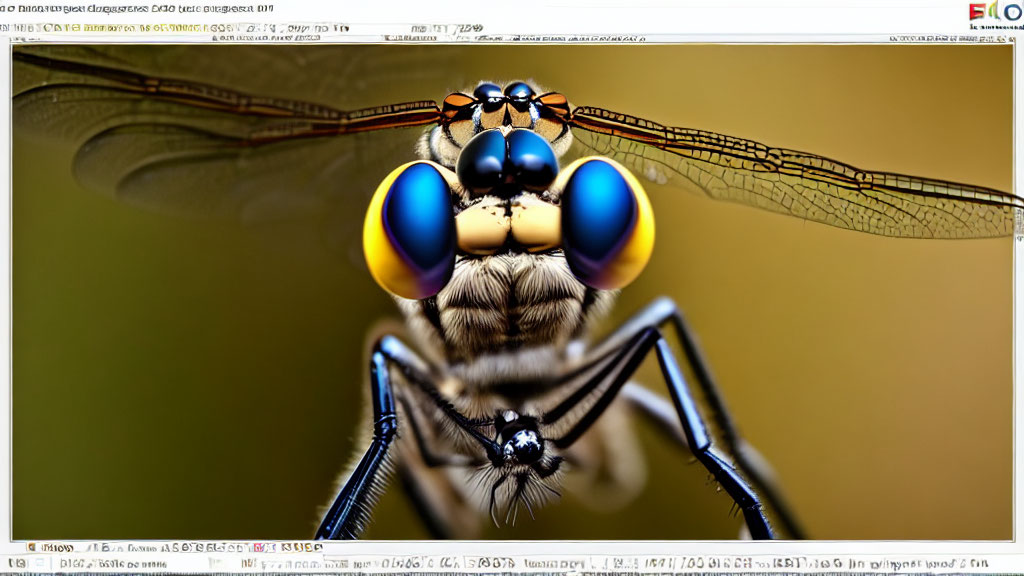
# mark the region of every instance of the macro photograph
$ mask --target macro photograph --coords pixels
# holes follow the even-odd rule
[[[1012,250],[1023,198],[1013,193],[1013,54],[1011,45],[761,44],[570,45],[242,45],[20,44],[12,50],[12,535],[14,539],[733,540],[1008,540],[1012,538]]]

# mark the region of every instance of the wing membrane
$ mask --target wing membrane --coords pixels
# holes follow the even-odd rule
[[[1013,229],[1013,209],[1024,207],[1021,197],[989,188],[897,174],[867,171],[813,154],[767,146],[753,141],[699,130],[664,126],[644,119],[591,107],[575,108],[570,122],[580,145],[598,154],[614,158],[639,174],[657,182],[676,181],[715,199],[727,200],[848,229],[887,236],[929,238],[970,238],[1009,235]]]
[[[416,134],[402,128],[435,122],[438,108],[433,102],[421,101],[350,111],[296,99],[255,96],[198,82],[160,79],[113,65],[128,65],[93,48],[76,47],[23,47],[16,52],[14,118],[18,130],[75,145],[74,174],[87,188],[116,196],[124,201],[163,211],[202,216],[234,216],[251,223],[298,218],[316,219],[351,211],[355,225],[375,185],[396,163],[412,158]],[[159,68],[153,49],[116,53],[121,56],[149,57],[142,64]],[[339,134],[353,134],[342,138],[327,138]]]
[[[299,100],[339,109],[361,108],[370,103],[418,100],[425,94],[447,94],[453,83],[461,82],[455,64],[457,52],[448,46],[384,46],[158,45],[22,45],[14,48],[15,95],[28,87],[65,82],[112,85],[113,80],[96,68],[113,69],[117,79],[132,75],[158,81],[208,85],[219,91],[235,91],[268,99]],[[29,65],[31,58],[58,61],[59,65]]]
[[[450,78],[441,72],[451,64],[447,50],[367,50],[362,47],[279,47],[105,46],[20,46],[15,49],[13,117],[16,133],[74,146],[73,174],[85,187],[152,210],[201,217],[225,217],[283,232],[293,238],[310,236],[360,263],[358,233],[368,199],[379,181],[394,167],[413,158],[418,126],[434,121],[438,112],[434,102],[420,101],[347,111],[335,106],[379,101],[377,92],[403,97],[403,92],[422,93],[418,83],[429,77]]]
[[[130,107],[123,113],[131,115],[134,111],[133,98],[151,100],[167,105],[180,104],[182,110],[191,109],[196,113],[205,110],[237,116],[262,118],[267,120],[259,129],[250,130],[245,139],[246,145],[257,145],[283,140],[334,135],[396,127],[426,125],[439,120],[440,111],[435,102],[420,101],[349,111],[345,111],[307,101],[253,95],[204,83],[149,76],[122,69],[55,58],[24,51],[14,53],[15,60],[31,70],[48,70],[57,74],[59,79],[53,79],[19,80],[16,99],[45,104],[43,108],[58,104],[70,104],[77,117],[81,108],[88,107],[106,117],[117,116],[117,103],[129,103]],[[45,121],[52,112],[37,108],[35,114],[25,111],[18,115],[32,126],[37,118],[44,120],[40,125],[53,126],[53,122]]]

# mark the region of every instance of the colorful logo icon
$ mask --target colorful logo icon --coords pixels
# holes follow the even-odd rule
[[[1024,14],[1024,7],[1018,3],[1006,3],[1000,11],[999,0],[996,0],[990,4],[978,3],[973,3],[969,4],[969,16],[970,20],[975,20],[983,18],[1002,19],[1010,21],[1018,21]]]

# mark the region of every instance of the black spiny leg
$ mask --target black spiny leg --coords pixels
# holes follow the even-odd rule
[[[683,426],[684,433],[694,455],[714,476],[743,512],[746,523],[754,539],[772,539],[774,535],[766,518],[760,500],[751,485],[713,448],[711,440],[693,397],[666,340],[660,337],[655,345],[660,367],[668,385],[672,399]]]
[[[715,449],[688,385],[671,352],[669,345],[657,328],[645,327],[627,341],[613,354],[603,354],[593,366],[596,370],[579,389],[542,417],[544,425],[553,426],[563,417],[576,410],[585,399],[589,406],[561,436],[551,440],[553,444],[561,448],[570,446],[597,420],[652,348],[654,348],[690,450],[721,485],[742,511],[752,537],[756,539],[772,539],[774,535],[756,492],[739,472]]]
[[[693,371],[698,385],[705,397],[713,419],[721,435],[721,440],[739,468],[775,513],[785,533],[796,540],[807,537],[774,479],[774,474],[764,459],[739,433],[697,342],[696,338],[676,304],[670,298],[659,298],[635,314],[593,349],[599,355],[622,346],[644,328],[661,326],[667,323],[671,325]],[[664,424],[664,413],[657,404],[660,399],[630,397],[631,403],[660,424]]]
[[[378,477],[397,429],[397,416],[388,367],[388,361],[377,344],[371,357],[370,378],[373,409],[373,438],[370,446],[348,479],[324,518],[315,536],[316,540],[327,539],[353,539],[358,538],[372,507],[376,483],[382,480]]]
[[[471,526],[476,519],[476,512],[472,505],[464,500],[459,492],[455,489],[449,476],[436,470],[442,467],[475,467],[486,464],[487,460],[475,460],[461,454],[440,452],[431,446],[427,429],[423,425],[419,412],[420,406],[410,400],[407,394],[399,394],[398,399],[403,415],[403,434],[411,433],[416,448],[410,447],[409,454],[402,453],[402,461],[398,462],[398,471],[402,486],[428,531],[432,539],[452,539],[464,534],[464,526]],[[418,457],[410,452],[417,452]]]
[[[409,384],[423,392],[441,415],[467,434],[480,445],[489,460],[497,461],[501,458],[498,445],[478,429],[492,422],[468,419],[447,402],[433,386],[428,367],[416,354],[394,337],[385,336],[375,345],[371,356],[370,375],[374,433],[371,444],[339,493],[316,533],[315,539],[354,539],[358,537],[370,513],[379,486],[386,480],[388,451],[394,441],[398,426],[395,397],[389,370],[392,365],[400,369]],[[434,466],[453,462],[431,457],[425,443],[416,438],[419,447]],[[419,428],[414,425],[410,433],[420,434]]]

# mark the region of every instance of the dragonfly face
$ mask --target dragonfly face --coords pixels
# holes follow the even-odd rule
[[[433,160],[452,169],[459,154],[472,137],[484,130],[500,128],[521,128],[533,131],[546,138],[559,158],[567,151],[572,140],[572,134],[565,122],[559,119],[565,117],[569,110],[565,97],[556,93],[540,95],[526,82],[511,82],[502,90],[496,83],[482,81],[470,94],[456,93],[447,96],[442,105],[442,113],[446,120],[439,126],[425,134],[419,146],[421,157],[428,153]]]
[[[483,82],[470,95],[457,92],[444,99],[442,124],[425,133],[420,145],[421,157],[436,164],[412,163],[395,170],[378,189],[367,214],[364,241],[367,263],[377,281],[396,296],[411,325],[416,328],[421,345],[433,348],[451,364],[454,375],[470,386],[493,386],[496,380],[544,380],[555,376],[550,366],[561,361],[567,342],[586,333],[593,320],[610,307],[616,289],[635,279],[650,256],[654,219],[642,185],[617,164],[599,160],[576,162],[559,176],[558,159],[571,144],[571,133],[562,119],[569,113],[565,97],[554,93],[539,96],[526,82],[512,82],[502,91],[495,83]],[[417,258],[425,244],[437,249]]]
[[[575,125],[568,130],[569,135],[576,134],[579,138],[579,146],[596,145],[605,147],[599,151],[622,160],[632,158],[626,145],[635,147],[631,150],[644,150],[644,155],[637,160],[622,163],[629,165],[635,172],[643,177],[651,175],[656,180],[667,178],[669,182],[678,182],[680,171],[690,177],[686,182],[710,182],[714,184],[722,183],[729,184],[739,182],[741,177],[745,177],[752,174],[764,176],[766,178],[756,178],[752,181],[761,183],[761,187],[770,187],[774,190],[776,180],[784,183],[793,175],[782,172],[773,172],[764,169],[770,164],[778,166],[784,166],[785,162],[777,163],[776,159],[785,159],[785,156],[771,154],[767,149],[762,152],[759,148],[755,147],[750,148],[753,152],[750,157],[737,155],[716,157],[715,154],[723,148],[713,147],[718,145],[714,139],[703,140],[702,148],[694,147],[691,151],[693,155],[688,157],[678,156],[685,159],[685,164],[673,163],[667,170],[659,169],[659,166],[666,166],[665,159],[673,159],[677,156],[665,156],[666,151],[660,148],[649,146],[645,148],[639,142],[651,134],[647,132],[637,132],[641,124],[627,120],[620,123],[617,119],[613,126],[605,125],[611,132],[588,131],[583,127],[582,120],[585,115],[580,115],[580,125]],[[104,166],[108,172],[113,175],[117,188],[128,199],[138,199],[144,203],[149,200],[166,199],[172,197],[159,193],[162,191],[149,188],[151,194],[147,196],[138,195],[142,190],[138,186],[143,180],[148,179],[151,185],[161,180],[154,178],[143,178],[155,174],[160,170],[168,168],[166,164],[162,166],[152,165],[142,162],[135,164],[134,168],[139,169],[136,173],[129,175],[119,163],[115,161]],[[273,143],[269,139],[265,140],[266,144],[257,146],[249,149],[255,151],[254,157],[274,150],[274,146],[297,145],[309,140],[303,140],[296,128],[304,120],[279,120],[281,126],[290,122],[286,127],[276,126],[277,130],[264,130],[262,116],[252,115],[247,117],[252,119],[257,128],[246,133],[266,138],[267,134],[280,134],[295,135],[294,139]],[[79,174],[89,174],[88,168],[101,156],[90,156],[90,153],[115,150],[110,146],[116,146],[118,137],[124,137],[124,142],[131,131],[126,126],[108,133],[95,133],[96,138],[91,141],[89,147],[83,147],[80,156],[78,165],[84,170]],[[188,107],[195,101],[188,97],[179,96],[161,101],[157,98],[145,101],[157,109],[151,112],[145,119],[163,119],[168,117],[168,110],[158,109],[162,106],[173,108],[179,112]],[[743,196],[741,191],[730,190],[729,186],[719,187],[705,193],[713,196],[740,201],[739,202],[772,209],[777,209],[766,200],[757,200],[761,196],[756,197],[751,195]],[[170,126],[160,125],[165,129],[165,133],[180,137],[181,142],[191,136],[191,142],[207,145],[218,143],[208,132],[187,135],[183,132],[174,132]],[[935,236],[942,236],[945,229],[946,235],[955,236],[961,231],[971,229],[970,225],[964,228],[946,228],[941,218],[924,218],[928,222],[939,222],[938,228],[932,227]],[[823,194],[841,180],[833,175],[837,173],[833,171],[826,179],[811,180],[815,190],[821,190]],[[442,160],[439,152],[436,157],[432,154],[427,158],[457,173],[457,165],[458,153],[449,154],[450,160]],[[839,218],[840,225],[847,221],[851,224],[846,227],[853,227],[856,222],[867,222],[868,228],[856,228],[870,230],[872,219],[862,220],[856,220],[857,213],[848,213],[838,209],[836,214],[843,216],[849,214],[849,218],[845,220]],[[61,97],[52,100],[57,102],[69,100],[69,93],[65,89],[53,87],[51,91],[41,91],[36,94],[56,95]],[[403,138],[403,152],[405,156],[394,156],[402,161],[409,160],[409,149],[415,137],[410,138],[407,133]],[[225,142],[239,142],[240,135],[247,132],[232,130],[225,131],[218,135],[226,138]],[[455,137],[454,141],[464,147],[476,135],[475,128],[466,130],[466,137]],[[212,111],[209,107],[205,109],[210,116],[227,116],[237,118],[236,112],[226,109]],[[354,105],[361,106],[394,100],[369,98],[353,101]],[[633,111],[644,110],[643,114],[651,118],[662,118],[662,113],[648,113],[644,107],[631,107]],[[137,139],[133,140],[137,149],[144,151],[148,148],[145,145],[147,141]],[[510,117],[517,111],[511,106],[506,104],[507,110],[500,114],[503,122],[507,112]],[[796,208],[788,208],[785,203],[781,203],[786,209],[781,211],[792,214],[799,207],[799,203],[789,203]],[[716,123],[703,120],[696,121],[692,124],[713,127]],[[32,97],[32,93],[27,93],[18,101],[23,104],[29,101]],[[209,167],[204,173],[210,180],[215,180],[210,176],[218,174]],[[695,158],[701,155],[711,160],[705,164],[701,164]],[[443,91],[429,91],[426,95],[441,94],[448,93],[447,85]],[[496,427],[495,414],[488,414],[492,427]],[[439,132],[439,125],[429,129],[428,133],[432,135]],[[579,94],[578,89],[563,88],[570,94]],[[365,208],[365,202],[360,199],[358,211],[362,212]],[[264,186],[264,190],[275,184],[272,178]],[[744,359],[737,355],[735,362],[739,364],[745,363]],[[355,137],[341,134],[337,136],[339,140]],[[927,228],[921,227],[919,235],[926,236]],[[385,172],[377,172],[373,179],[378,180]],[[217,149],[222,153],[226,150],[231,154],[231,147]],[[594,96],[587,96],[587,102],[597,101]],[[492,433],[491,439],[500,439],[500,434]],[[546,521],[552,521],[549,511],[545,513]],[[550,439],[546,434],[541,433],[540,438],[544,440]],[[730,144],[736,144],[736,140],[721,140]],[[808,225],[808,230],[816,230],[820,227]],[[186,114],[178,114],[176,118],[188,118]],[[201,146],[189,148],[191,150],[204,150]],[[857,171],[854,171],[852,181],[857,181]],[[660,222],[665,223],[664,217],[659,211]],[[531,413],[524,410],[516,413],[521,415]],[[207,131],[212,124],[205,123],[203,125]],[[367,188],[363,188],[364,192],[373,190],[372,185]],[[989,230],[984,226],[979,226],[977,230]],[[696,169],[702,166],[709,168],[703,171]],[[486,379],[487,375],[481,374],[480,381]],[[619,101],[610,97],[606,102]],[[921,198],[933,198],[922,193]],[[429,150],[429,136],[428,142],[420,147],[426,146]],[[862,176],[859,182],[868,182]],[[466,90],[469,96],[473,95],[471,90]],[[792,200],[797,200],[799,196],[791,196]],[[681,302],[685,302],[684,298],[676,297]],[[113,81],[108,78],[103,81],[107,83]],[[432,346],[437,347],[437,342],[431,342]],[[437,108],[443,110],[443,102]],[[979,206],[987,205],[983,202],[978,202]],[[462,364],[467,367],[474,363],[467,363]],[[831,198],[825,195],[817,198]],[[722,366],[723,362],[720,361],[715,363]],[[155,134],[155,130],[145,134]],[[500,90],[504,93],[504,84]],[[419,97],[415,93],[410,97]],[[144,134],[135,134],[132,136],[141,136]],[[256,164],[250,163],[250,169]],[[787,302],[783,298],[778,302]],[[467,375],[466,379],[471,379],[471,375]],[[387,137],[383,130],[382,137]],[[804,155],[804,160],[811,157]],[[19,109],[25,111],[27,106]],[[800,142],[797,140],[788,140],[792,142]],[[180,175],[185,173],[181,172],[174,172]],[[386,169],[394,168],[393,164]],[[923,185],[920,191],[925,192]],[[994,223],[1000,220],[989,220]],[[757,202],[765,202],[763,206]],[[741,134],[741,129],[735,131]],[[458,210],[453,204],[453,210]],[[895,231],[900,228],[890,228]],[[731,172],[732,180],[728,177]],[[584,96],[575,96],[582,99]],[[842,157],[847,158],[843,152]],[[827,151],[828,147],[821,150]],[[1007,220],[1002,220],[1004,225]],[[521,129],[527,128],[522,125]],[[814,150],[818,149],[816,144]],[[117,156],[106,156],[109,158]],[[121,92],[122,94],[131,92]],[[881,222],[881,219],[875,221]]]

